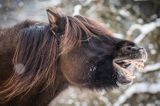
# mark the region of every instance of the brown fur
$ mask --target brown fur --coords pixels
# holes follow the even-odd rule
[[[2,44],[0,49],[1,51],[1,67],[0,69],[4,72],[1,72],[1,81],[7,78],[6,76],[10,76],[10,78],[2,84],[0,94],[0,98],[1,102],[10,102],[10,103],[15,102],[15,105],[18,101],[14,102],[14,98],[19,98],[19,95],[26,95],[25,99],[27,98],[26,94],[33,95],[37,95],[37,93],[41,92],[46,92],[45,89],[50,89],[49,87],[54,85],[54,88],[52,92],[55,92],[55,94],[53,93],[53,97],[55,96],[57,91],[53,91],[55,90],[62,89],[64,85],[61,80],[63,79],[60,74],[59,77],[56,73],[57,69],[57,65],[56,61],[58,57],[58,53],[57,55],[58,50],[57,39],[51,34],[47,34],[52,32],[49,32],[49,28],[47,29],[46,30],[46,35],[42,38],[38,40],[42,40],[43,44],[39,45],[37,43],[38,49],[32,46],[31,48],[32,44],[29,40],[28,42],[27,40],[25,44],[23,44],[25,39],[28,39],[24,37],[27,32],[27,30],[22,33],[18,32],[21,30],[30,26],[34,24],[36,22],[32,22],[26,21],[24,22],[7,29],[1,29],[0,35],[1,41],[0,43]],[[94,34],[94,33],[98,34],[102,33],[107,34],[106,30],[103,30],[101,26],[97,27],[98,24],[91,21],[87,18],[85,18],[81,16],[71,17],[69,16],[65,18],[67,20],[64,34],[61,40],[60,48],[61,52],[60,55],[64,54],[68,52],[79,45],[81,40],[82,34],[84,34],[80,31],[82,30],[89,36],[95,35]],[[18,64],[19,63],[23,63],[25,67],[32,67],[32,69],[27,71],[29,72],[27,73],[23,73],[22,75],[18,75],[18,74],[12,71],[14,65]],[[36,92],[36,94],[35,94],[31,91],[34,89],[39,89],[39,92]],[[62,87],[58,88],[59,82]],[[14,55],[13,63],[12,64],[12,59]],[[95,30],[93,26],[97,26]],[[56,79],[60,81],[56,82],[55,81]],[[31,54],[28,57],[27,54]],[[39,88],[41,84],[42,88]],[[24,100],[23,104],[25,104],[25,100]],[[39,56],[43,55],[43,57]],[[56,77],[55,75],[57,75],[57,79]],[[28,92],[32,92],[32,94],[30,93]],[[32,38],[29,39],[32,40]],[[51,39],[51,41],[48,40]],[[90,31],[92,30],[93,32]],[[39,32],[42,33],[44,32]],[[29,45],[24,45],[27,44]],[[28,50],[31,49],[33,50]],[[58,89],[55,88],[57,87]]]
[[[127,41],[118,39],[111,36],[111,32],[98,23],[88,18],[81,16],[74,16],[74,17],[62,15],[55,12],[57,16],[54,20],[50,21],[50,25],[42,23],[27,21],[18,24],[13,27],[5,29],[0,29],[0,76],[1,80],[0,91],[0,105],[5,106],[45,106],[63,90],[69,86],[67,85],[72,85],[80,87],[84,87],[93,89],[97,89],[113,87],[117,86],[116,83],[116,74],[113,70],[112,63],[113,57],[116,52],[116,44],[122,41],[126,43]],[[103,51],[106,55],[104,58],[106,58],[107,62],[102,61],[101,63],[96,62],[101,55],[98,55],[98,52],[100,52],[101,46],[96,47],[97,44],[101,44],[103,48],[104,42],[105,44]],[[99,71],[90,73],[88,70],[95,64],[100,67]],[[17,64],[23,65],[23,67],[16,69]],[[102,74],[105,79],[103,79],[97,76]],[[108,65],[103,68],[102,63]],[[107,41],[101,41],[103,37]],[[91,43],[95,44],[93,49]],[[17,72],[24,70],[21,74]]]
[[[28,26],[33,25],[34,22],[28,21],[26,21],[20,24],[15,25],[13,29],[13,27],[9,28],[5,29],[7,28],[0,28],[0,67],[1,71],[0,74],[1,72],[0,77],[1,75],[0,80],[1,78],[0,82],[3,80],[1,79],[5,79],[11,71],[7,71],[12,69],[12,61],[13,55],[16,47],[17,39],[18,41],[17,37],[19,36],[17,36],[19,32],[19,30],[24,28],[26,27],[30,27]],[[7,75],[5,74],[8,73]]]

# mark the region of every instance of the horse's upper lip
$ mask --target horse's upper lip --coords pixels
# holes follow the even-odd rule
[[[140,70],[143,70],[144,66],[144,64],[145,60],[142,58],[138,59],[120,59],[122,60],[116,59],[112,62],[122,68],[126,68],[125,69],[129,67],[131,65],[132,65],[136,68]]]

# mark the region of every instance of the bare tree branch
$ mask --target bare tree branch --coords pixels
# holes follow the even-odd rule
[[[125,93],[120,96],[119,97],[117,101],[117,102],[114,103],[113,106],[121,106],[127,99],[132,97],[134,95],[132,94],[140,93],[144,93],[148,92],[149,93],[154,94],[158,92],[160,92],[160,82],[158,83],[153,83],[153,84],[146,82],[142,83],[137,83],[128,88]]]

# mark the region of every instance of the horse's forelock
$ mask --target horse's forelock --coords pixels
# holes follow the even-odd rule
[[[67,53],[71,50],[79,45],[81,45],[81,41],[83,36],[86,36],[86,38],[93,36],[103,35],[107,37],[108,36],[112,35],[112,32],[108,29],[104,27],[104,26],[93,20],[83,16],[77,15],[78,16],[70,17],[72,16],[67,16],[65,17],[66,19],[65,29],[63,30],[65,30],[63,36],[62,34],[61,47],[61,53],[63,54]]]

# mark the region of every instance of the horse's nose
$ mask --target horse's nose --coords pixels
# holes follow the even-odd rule
[[[135,45],[136,46],[132,46],[128,45],[130,46],[126,46],[122,48],[122,52],[125,54],[139,54],[140,57],[145,61],[146,61],[148,56],[147,57],[147,53],[145,49],[141,47],[139,47]]]
[[[136,46],[127,46],[124,48],[124,52],[132,53],[131,52],[139,51],[141,48],[140,48]]]

